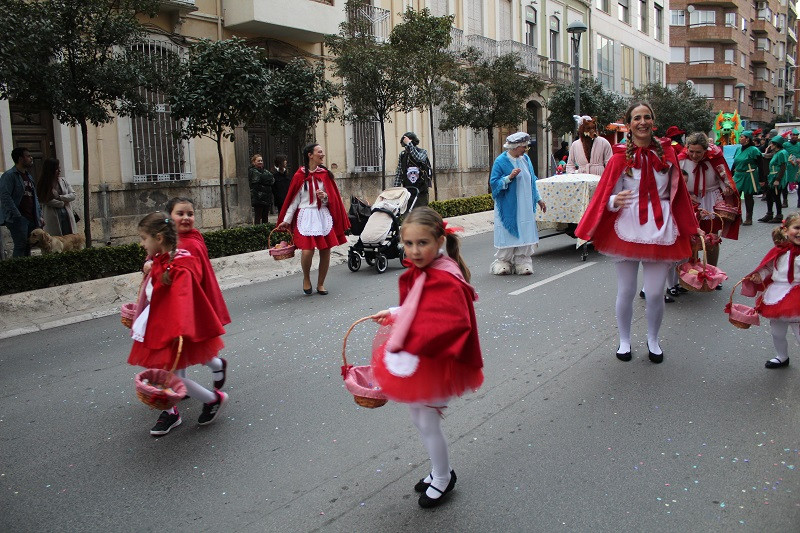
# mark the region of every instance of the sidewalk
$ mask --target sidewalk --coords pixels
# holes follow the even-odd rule
[[[122,304],[134,300],[141,280],[141,273],[133,273],[124,275],[8,295],[0,296],[0,339],[71,324],[118,313]],[[265,281],[301,272],[299,254],[292,259],[276,261],[270,257],[267,250],[214,259],[212,263],[223,290]],[[493,211],[448,218],[448,224],[464,227],[462,237],[491,231],[493,227]],[[350,243],[334,248],[331,257],[331,266],[346,263],[349,246],[356,241],[358,237],[350,236]]]

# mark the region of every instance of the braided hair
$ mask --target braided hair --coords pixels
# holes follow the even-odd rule
[[[162,236],[164,244],[170,249],[169,256],[169,261],[161,280],[164,285],[171,285],[171,280],[169,272],[177,250],[177,233],[173,221],[167,213],[158,211],[149,214],[142,219],[138,225],[138,229],[151,237]]]
[[[789,241],[784,232],[790,225],[796,222],[800,217],[800,212],[795,212],[790,214],[786,215],[781,226],[775,227],[772,232],[772,238],[775,245],[780,245]]]
[[[651,105],[647,102],[643,101],[635,101],[626,109],[624,117],[624,121],[628,128],[626,136],[627,141],[625,154],[627,162],[632,163],[636,146],[633,141],[632,133],[630,127],[632,120],[632,116],[634,109],[640,106],[647,107],[654,120],[656,118]],[[656,137],[651,133],[651,138],[650,147],[655,151],[659,158],[663,161],[664,157],[663,147]],[[625,173],[629,176],[633,175],[631,167],[629,165]]]

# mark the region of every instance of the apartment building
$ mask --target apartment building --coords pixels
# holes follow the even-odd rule
[[[774,116],[793,109],[794,71],[797,54],[797,9],[795,3],[784,0],[759,0],[755,2],[736,0],[687,1],[677,0],[670,3],[670,63],[667,69],[667,84],[690,83],[702,95],[709,99],[715,111],[732,112],[738,110],[743,118],[754,128],[770,122]]]

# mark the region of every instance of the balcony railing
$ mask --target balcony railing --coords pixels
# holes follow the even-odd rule
[[[572,66],[567,63],[562,62],[554,60],[550,60],[550,78],[554,81],[570,81],[572,78]]]
[[[464,31],[458,28],[451,27],[450,32],[451,37],[451,41],[449,46],[448,51],[456,53],[462,51],[464,47]]]
[[[363,19],[367,21],[371,24],[371,35],[375,37],[376,41],[385,43],[388,39],[390,31],[389,25],[390,19],[390,11],[388,10],[368,5],[360,5],[352,9],[348,14],[348,19],[352,21],[359,19]]]
[[[795,30],[790,26],[787,27],[787,32],[788,36],[792,38],[795,42],[797,42],[797,38]]]
[[[497,45],[497,41],[480,35],[468,35],[466,38],[466,44],[468,47],[472,47],[476,49],[487,59],[492,59],[496,58],[498,54]]]
[[[540,66],[536,48],[518,41],[500,41],[497,46],[498,51],[498,55],[504,55],[510,53],[516,53],[520,56],[520,60],[526,71],[544,76],[548,73],[539,70]]]

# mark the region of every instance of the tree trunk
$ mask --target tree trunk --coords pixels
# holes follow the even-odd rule
[[[92,248],[91,223],[90,194],[88,156],[89,158],[88,141],[88,127],[85,119],[81,119],[79,122],[82,138],[83,172],[83,208],[84,231],[86,242],[86,248]]]
[[[386,189],[386,176],[385,172],[386,168],[386,149],[385,126],[385,121],[382,117],[380,123],[381,132],[382,152],[381,161],[382,165],[381,172],[382,191]]]
[[[438,187],[436,173],[435,138],[435,127],[433,117],[433,105],[429,104],[429,113],[431,136],[431,175],[434,192],[434,200],[438,200]]]
[[[227,229],[228,225],[226,209],[227,205],[224,184],[224,177],[223,158],[221,145],[222,141],[222,135],[218,132],[217,139],[216,137],[219,165],[219,181],[220,193],[221,209],[223,229]]]
[[[493,165],[494,160],[493,155],[493,128],[490,126],[487,130],[487,134],[488,146],[487,148],[489,157],[488,161],[491,169]],[[488,192],[490,195],[492,191],[491,186],[491,170],[490,175],[488,181]]]

